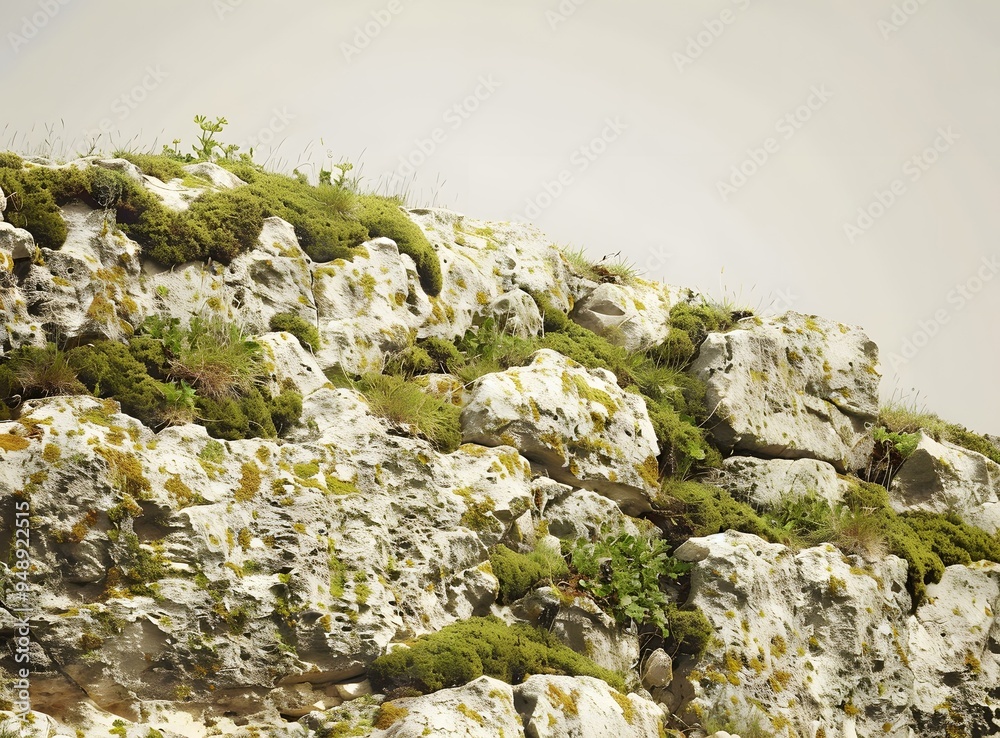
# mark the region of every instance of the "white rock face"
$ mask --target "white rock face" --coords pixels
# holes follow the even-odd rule
[[[998,682],[1000,655],[1000,566],[992,563],[949,567],[940,583],[928,586],[928,598],[911,616],[904,561],[892,556],[873,564],[844,556],[829,544],[796,552],[747,534],[726,533],[688,541],[674,555],[695,563],[690,601],[701,608],[721,642],[696,664],[685,663],[667,690],[654,690],[654,696],[676,710],[682,702],[721,722],[740,727],[757,722],[766,730],[782,735],[784,720],[801,735],[812,735],[822,726],[827,735],[878,735],[890,724],[890,735],[942,735],[947,724],[962,724],[966,734],[990,735],[990,721],[1000,717],[990,693]],[[939,706],[946,703],[954,706],[950,713]]]
[[[140,247],[106,220],[106,212],[93,210],[79,203],[66,205],[61,211],[68,228],[68,237],[57,252],[43,247],[41,263],[33,263],[21,286],[30,314],[38,316],[39,321],[64,338],[89,340],[99,338],[119,340],[131,335],[147,314],[151,298],[139,281]]]
[[[4,222],[3,213],[6,209],[7,205],[7,199],[3,191],[2,187],[0,187],[0,222]]]
[[[385,354],[405,348],[420,322],[407,305],[408,296],[419,289],[419,281],[412,258],[400,254],[395,243],[389,239],[381,238],[365,243],[364,248],[368,255],[358,255],[350,262],[339,260],[317,266],[313,271],[313,291],[318,317],[322,346],[317,356],[322,367],[340,365],[345,371],[358,374],[381,369]]]
[[[470,389],[468,400],[462,412],[463,437],[467,441],[489,446],[512,445],[528,459],[545,467],[549,476],[564,483],[597,491],[618,503],[627,514],[635,515],[649,507],[649,496],[656,491],[656,458],[658,451],[654,432],[642,398],[619,389],[614,375],[605,370],[589,370],[553,351],[545,349],[534,353],[528,365],[481,377]]]
[[[421,697],[398,699],[390,703],[400,718],[385,730],[375,730],[369,735],[380,738],[421,738],[428,736],[483,738],[495,738],[500,735],[523,738],[525,734],[520,715],[514,710],[514,694],[511,686],[501,681],[484,676],[458,688],[446,689]]]
[[[486,307],[483,318],[492,318],[500,329],[509,334],[523,338],[530,338],[539,335],[543,328],[543,321],[537,305],[530,295],[522,290],[518,289],[500,295]]]
[[[734,498],[757,506],[772,507],[786,500],[793,500],[814,494],[834,505],[841,501],[849,485],[845,480],[839,478],[833,466],[827,463],[810,459],[785,460],[781,459],[763,459],[745,456],[734,456],[725,460],[718,484],[727,490]]]
[[[593,738],[647,738],[661,734],[663,713],[654,703],[633,693],[626,696],[613,690],[606,682],[589,677],[573,677],[533,675],[514,689],[515,707],[524,719],[525,735],[529,738],[571,738],[578,735]]]
[[[603,283],[598,285],[575,304],[570,316],[574,322],[631,351],[643,350],[664,340],[669,332],[669,311],[678,298],[674,289],[664,284],[635,279],[628,284]]]
[[[28,314],[26,298],[18,283],[15,271],[15,260],[29,260],[34,258],[37,252],[33,238],[29,232],[16,228],[9,223],[0,221],[0,312],[2,316],[0,323],[0,358],[8,351],[24,345],[44,346],[46,338],[41,323]]]
[[[789,312],[779,318],[741,320],[740,328],[724,334],[709,334],[690,370],[707,384],[706,404],[718,419],[712,432],[720,447],[762,456],[784,458],[811,458],[828,462],[842,472],[858,469],[866,463],[874,444],[865,424],[875,421],[878,410],[878,347],[859,329],[819,318]]]
[[[322,698],[314,693],[328,683],[354,679],[393,641],[436,630],[457,620],[488,612],[498,586],[487,565],[487,547],[498,541],[509,521],[533,506],[529,465],[512,449],[467,447],[443,457],[422,441],[391,436],[353,391],[318,389],[306,398],[308,408],[321,408],[326,425],[301,428],[298,442],[253,441],[213,442],[201,426],[176,426],[154,435],[128,416],[108,413],[108,404],[91,398],[56,398],[28,403],[22,420],[39,429],[23,449],[0,454],[0,502],[32,480],[32,515],[40,546],[35,555],[39,603],[33,635],[43,647],[33,665],[33,698],[38,709],[58,712],[70,694],[82,690],[101,708],[135,720],[145,700],[175,700],[178,683],[191,686],[191,709],[249,714],[263,710],[302,711]],[[312,690],[284,691],[264,700],[274,688],[309,683]],[[0,433],[24,433],[22,423],[0,423]],[[165,668],[151,670],[147,658]]]
[[[947,442],[939,442],[921,432],[917,447],[901,466],[890,485],[890,499],[896,511],[921,510],[938,513],[955,513],[965,522],[993,533],[1000,529],[1000,465],[982,455]]]
[[[256,339],[264,349],[271,373],[271,396],[279,394],[286,383],[291,383],[293,389],[305,397],[328,384],[326,378],[312,354],[305,349],[294,336],[285,332],[276,332],[263,335]]]

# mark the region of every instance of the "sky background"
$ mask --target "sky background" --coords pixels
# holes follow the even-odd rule
[[[1000,434],[1000,206],[1000,4],[991,1],[841,0],[834,2],[611,0],[409,0],[264,2],[260,0],[4,0],[0,10],[0,146],[68,157],[91,148],[155,150],[179,137],[188,151],[197,133],[193,115],[226,116],[229,123],[219,139],[255,149],[256,160],[312,172],[341,159],[355,162],[368,188],[406,193],[411,206],[439,205],[481,219],[530,219],[559,244],[583,248],[595,259],[618,252],[648,277],[695,288],[766,313],[792,309],[862,326],[882,349],[883,397],[901,399],[982,432]]]

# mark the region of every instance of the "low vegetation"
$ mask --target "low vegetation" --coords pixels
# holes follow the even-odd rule
[[[552,582],[568,574],[569,570],[560,552],[541,546],[528,554],[520,554],[501,544],[494,548],[490,556],[491,567],[500,584],[498,600],[501,604],[510,604],[521,598],[541,582],[547,581]]]
[[[421,637],[407,644],[409,648],[398,649],[376,659],[369,668],[368,675],[375,690],[385,693],[423,694],[467,683],[485,674],[512,684],[519,683],[532,674],[556,674],[592,676],[604,680],[616,690],[625,691],[624,681],[620,675],[598,666],[588,659],[563,645],[547,631],[523,624],[509,626],[497,617],[472,617],[446,627],[435,633]]]
[[[461,443],[460,408],[441,400],[426,392],[416,384],[394,375],[370,373],[362,376],[354,385],[363,394],[372,412],[394,423],[406,426],[416,435],[424,438],[434,444],[437,449],[446,453],[456,450]]]

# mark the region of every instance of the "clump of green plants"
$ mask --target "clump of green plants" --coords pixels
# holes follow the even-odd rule
[[[621,284],[628,284],[633,282],[640,276],[637,268],[626,260],[620,258],[619,254],[612,254],[606,255],[597,261],[592,261],[582,248],[562,248],[561,252],[571,270],[578,276],[597,282],[611,282]]]
[[[6,355],[0,365],[0,398],[5,400],[19,394],[21,401],[49,396],[85,393],[86,389],[77,377],[77,372],[68,359],[67,353],[57,348],[55,344],[50,343],[44,348],[26,346],[15,350]]]
[[[420,436],[428,440],[445,453],[453,452],[461,444],[460,409],[429,394],[417,385],[398,376],[372,373],[361,377],[356,386],[365,397],[373,413],[390,421],[408,426]]]
[[[269,320],[269,328],[273,331],[285,331],[292,334],[305,349],[314,352],[320,348],[320,337],[316,326],[310,323],[300,316],[294,313],[278,313]]]
[[[888,438],[902,441],[906,444],[900,453],[908,447],[911,453],[916,444],[916,434],[921,430],[938,441],[948,442],[981,454],[1000,464],[1000,450],[983,436],[972,432],[960,425],[943,420],[935,414],[917,410],[915,406],[908,406],[901,403],[894,403],[880,409],[879,424],[885,431]],[[909,436],[914,436],[911,441]]]
[[[651,540],[644,537],[622,534],[613,538],[596,542],[578,541],[569,552],[571,568],[579,574],[578,587],[592,595],[602,608],[613,615],[619,624],[637,623],[655,626],[666,639],[670,634],[667,612],[670,602],[660,585],[663,581],[676,579],[690,570],[690,565],[669,556],[669,545],[662,539]]]
[[[302,398],[296,391],[286,389],[274,397],[259,383],[262,373],[260,349],[256,343],[245,340],[235,327],[223,323],[220,319],[206,320],[194,318],[187,329],[182,329],[178,320],[153,317],[144,324],[142,333],[132,338],[128,344],[100,341],[68,351],[68,361],[85,387],[95,396],[117,400],[125,412],[154,428],[194,421],[204,425],[213,437],[231,440],[253,437],[273,437],[295,423],[301,414]]]
[[[183,169],[182,163],[166,156],[120,150],[114,152],[111,156],[124,159],[134,164],[145,174],[157,178],[164,182],[168,182],[176,178],[184,178],[186,174]]]
[[[721,488],[694,481],[682,481],[674,479],[665,479],[655,503],[657,508],[656,517],[668,540],[679,543],[688,538],[706,536],[732,529],[757,535],[768,541],[786,543],[790,540],[789,531],[764,517],[748,504],[736,500],[727,492]]]
[[[680,369],[690,364],[707,335],[713,332],[724,332],[735,327],[734,313],[718,305],[707,302],[692,305],[682,301],[672,307],[669,317],[670,330],[665,341],[650,352],[666,365]]]
[[[546,631],[524,624],[509,626],[497,617],[472,617],[410,642],[408,648],[395,650],[375,660],[367,673],[376,691],[388,693],[404,689],[414,694],[425,694],[445,688],[462,685],[485,674],[512,684],[519,683],[532,674],[556,674],[592,676],[603,680],[619,691],[626,690],[622,676],[598,666],[585,657],[571,650]]]
[[[533,587],[545,580],[551,581],[568,573],[568,567],[560,552],[543,546],[536,547],[530,554],[520,554],[501,544],[494,548],[490,555],[490,562],[492,570],[499,582],[499,594],[498,601],[502,604],[510,604],[524,596]]]

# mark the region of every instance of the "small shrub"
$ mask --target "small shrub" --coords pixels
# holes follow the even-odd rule
[[[320,349],[320,336],[316,327],[295,313],[280,313],[273,316],[268,325],[272,331],[285,331],[293,335],[305,349],[314,352]]]
[[[364,395],[373,413],[392,422],[410,426],[419,435],[432,442],[438,449],[447,453],[456,450],[461,442],[460,409],[425,392],[417,385],[392,375],[366,374],[357,385]]]
[[[633,623],[655,625],[665,638],[670,635],[667,614],[669,600],[661,588],[661,580],[675,580],[690,569],[690,565],[679,561],[668,555],[669,547],[665,541],[623,534],[611,539],[594,543],[579,540],[570,552],[571,567],[580,574],[579,587],[588,592],[622,625]]]
[[[529,554],[522,554],[515,552],[501,544],[494,548],[490,556],[491,567],[499,582],[500,587],[498,601],[502,604],[510,604],[524,596],[534,586],[544,580],[562,576],[569,572],[564,560],[558,551],[553,551],[544,547],[537,548]]]
[[[558,642],[549,632],[523,624],[508,626],[497,617],[473,617],[451,625],[433,634],[421,637],[409,643],[409,648],[395,650],[375,660],[367,672],[374,688],[381,692],[408,688],[422,694],[465,684],[484,674],[514,684],[519,683],[532,674],[586,675],[602,679],[619,691],[626,691],[620,675],[602,668]]]

